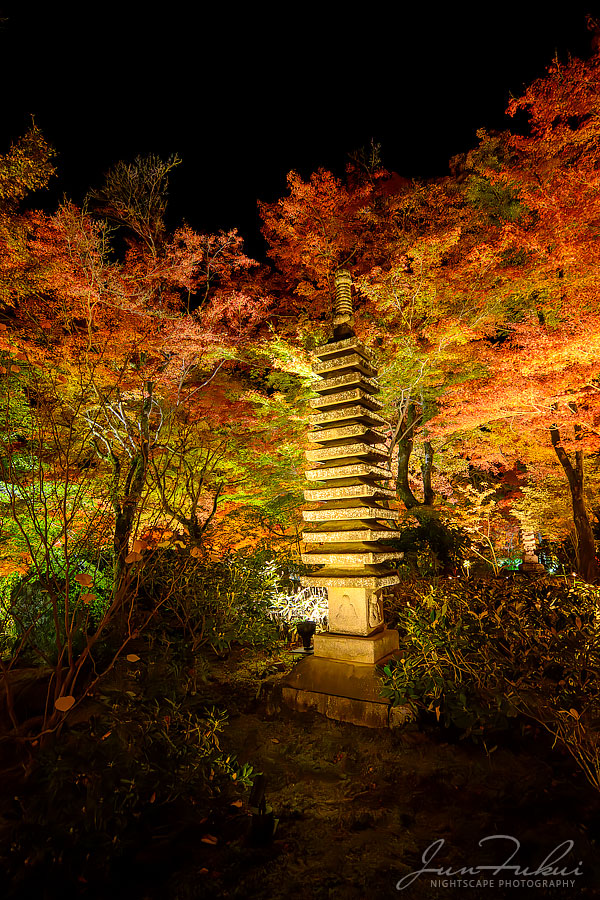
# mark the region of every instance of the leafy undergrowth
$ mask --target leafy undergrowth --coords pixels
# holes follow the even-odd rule
[[[512,835],[522,843],[518,862],[534,869],[562,840],[575,841],[569,862],[583,861],[575,889],[524,889],[528,897],[594,897],[600,882],[600,797],[592,792],[568,755],[552,749],[544,732],[531,727],[503,742],[491,753],[469,742],[454,740],[452,729],[419,730],[415,724],[396,732],[375,731],[274,707],[257,697],[292,664],[289,652],[233,649],[226,658],[195,667],[144,662],[142,647],[138,665],[122,665],[61,739],[62,779],[51,806],[55,817],[24,832],[17,819],[31,817],[36,791],[43,787],[33,772],[27,787],[12,792],[2,807],[3,867],[14,883],[2,893],[8,898],[130,897],[134,900],[195,900],[224,897],[275,900],[296,894],[326,900],[402,897],[521,897],[520,889],[432,888],[426,875],[401,892],[396,891],[397,880],[422,866],[421,856],[433,841],[444,839],[438,864],[455,867],[491,862],[477,842],[490,834]],[[122,803],[131,798],[118,822],[107,823],[96,811],[98,829],[83,827],[89,818],[74,816],[73,790],[83,790],[83,807],[94,794],[81,767],[69,770],[69,756],[80,743],[89,748],[100,742],[89,763],[92,773],[111,767],[111,752],[119,775],[113,786]],[[244,776],[234,779],[210,766],[195,774],[185,747],[198,740],[184,730],[191,719],[208,725],[207,710],[226,709],[229,717],[218,736],[219,749],[207,742],[205,759],[218,757]],[[266,799],[279,822],[273,841],[259,847],[251,840],[250,785],[257,771],[266,777]],[[190,778],[181,789],[168,740],[176,744],[179,763]],[[102,740],[111,719],[128,739],[110,747],[112,735]],[[155,707],[163,720],[143,733],[143,723]],[[72,816],[69,828],[61,813],[61,800]],[[27,833],[30,847],[18,846]],[[169,702],[176,711],[164,712]]]

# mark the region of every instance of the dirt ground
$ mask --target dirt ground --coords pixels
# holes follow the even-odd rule
[[[227,709],[230,717],[221,740],[221,747],[265,776],[265,798],[278,824],[272,837],[254,833],[248,790],[237,788],[237,801],[223,801],[208,818],[174,806],[140,824],[140,844],[115,865],[116,881],[109,887],[91,884],[64,885],[56,895],[54,886],[39,884],[34,896],[107,900],[204,900],[208,898],[242,898],[246,900],[283,900],[296,895],[317,900],[361,900],[400,897],[410,900],[467,898],[542,897],[555,900],[600,897],[600,799],[570,757],[551,745],[547,735],[530,728],[522,734],[500,737],[488,751],[433,724],[424,728],[413,723],[398,730],[375,730],[334,722],[313,713],[301,714],[277,707],[271,687],[291,665],[291,655],[237,650],[210,665],[209,677],[197,686],[189,700],[194,706]],[[535,872],[551,856],[545,867],[559,869],[559,875],[522,875],[509,870],[443,875],[422,873],[400,891],[397,884],[424,867],[457,870],[504,863],[518,844],[520,849],[510,864]],[[135,689],[136,683],[125,663],[115,674],[114,690]]]
[[[239,656],[214,667],[211,689],[216,700],[235,683],[236,699],[224,742],[229,750],[266,776],[265,796],[278,822],[272,841],[255,847],[249,834],[252,819],[246,801],[226,819],[205,824],[218,839],[217,845],[197,844],[188,865],[184,865],[157,892],[148,891],[148,900],[167,896],[180,899],[223,897],[274,900],[298,895],[323,900],[361,900],[379,898],[530,897],[600,897],[600,797],[593,791],[569,756],[551,747],[546,735],[532,730],[487,752],[480,746],[450,736],[442,729],[421,730],[415,723],[397,732],[374,730],[333,722],[313,713],[268,712],[268,705],[256,697],[256,671],[245,681]],[[519,851],[510,863],[522,871],[480,872],[480,886],[473,886],[473,875],[460,874],[449,878],[423,873],[400,891],[397,882],[424,867],[422,856],[435,840],[441,843],[428,868],[456,869],[503,863],[519,843]],[[277,661],[258,675],[268,682],[278,678]],[[554,875],[535,874],[549,856]],[[507,836],[479,844],[480,839],[497,835]]]

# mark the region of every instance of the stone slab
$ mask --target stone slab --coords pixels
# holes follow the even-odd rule
[[[355,353],[351,353],[330,358],[318,363],[313,366],[313,372],[317,375],[323,375],[328,373],[350,368],[358,370],[370,378],[375,378],[377,375],[377,370],[359,354]]]
[[[380,575],[349,575],[348,573],[337,575],[326,574],[307,575],[301,576],[300,581],[303,587],[351,587],[356,586],[369,588],[372,590],[378,590],[382,588],[392,586],[400,583],[400,577],[396,574]]]
[[[341,459],[348,457],[372,456],[382,459],[388,459],[389,455],[384,444],[372,445],[360,442],[362,443],[356,443],[344,444],[331,447],[321,447],[317,449],[305,451],[305,456],[309,462],[317,462],[332,459]]]
[[[386,424],[384,419],[377,413],[365,406],[358,404],[338,409],[335,409],[309,415],[308,420],[312,426],[324,425],[340,421],[356,421],[383,426]]]
[[[330,543],[357,542],[367,542],[394,539],[399,539],[402,535],[402,531],[395,529],[359,529],[351,529],[347,530],[315,531],[304,531],[301,538],[308,543]],[[396,558],[402,558],[400,552]]]
[[[330,632],[315,635],[313,643],[315,657],[347,661],[355,663],[374,664],[387,657],[399,648],[399,636],[397,631],[392,629],[385,629],[374,634],[366,636],[361,636],[346,634],[338,634]]]
[[[379,479],[390,480],[392,477],[391,470],[383,467],[362,462],[343,466],[320,467],[322,468],[306,470],[305,475],[308,481],[324,481],[330,479],[336,479],[374,476]]]
[[[368,435],[382,442],[386,441],[384,432],[374,429],[370,426],[365,424],[355,423],[327,429],[322,429],[315,431],[310,431],[307,436],[310,442],[318,444],[355,437],[360,437]]]
[[[362,520],[376,519],[389,520],[395,520],[398,514],[396,510],[366,506],[354,507],[336,509],[329,508],[314,510],[303,510],[302,514],[305,521],[314,522],[357,519]]]
[[[359,353],[370,362],[372,357],[369,352],[356,336],[339,341],[332,341],[315,349],[313,352],[315,357],[319,359],[324,359],[338,355],[343,355],[351,351]]]
[[[369,393],[378,394],[380,389],[376,380],[368,377],[361,372],[350,372],[345,374],[333,376],[329,378],[323,378],[313,385],[315,391],[319,393],[323,393],[351,385],[356,384]]]
[[[379,728],[400,727],[415,718],[407,706],[391,706],[389,700],[381,696],[381,668],[385,660],[378,665],[355,664],[310,656],[300,660],[289,674],[283,677],[279,685],[282,702],[298,712],[315,711],[333,720],[351,723],[363,727]]]
[[[301,554],[302,561],[307,564],[314,565],[327,565],[357,567],[379,564],[392,559],[398,559],[401,554],[389,551],[375,552],[370,552],[366,551],[362,553],[356,553],[348,552],[336,554],[337,553],[313,553],[309,552]]]
[[[383,403],[375,399],[373,396],[358,388],[354,388],[325,395],[310,399],[309,402],[310,407],[317,409],[360,401],[363,408],[365,407],[370,410],[379,410],[383,408]]]
[[[391,489],[367,484],[360,484],[358,485],[338,486],[334,487],[315,489],[308,489],[304,491],[304,498],[310,502],[316,502],[336,499],[372,497],[376,499],[394,499],[396,495],[395,491]]]

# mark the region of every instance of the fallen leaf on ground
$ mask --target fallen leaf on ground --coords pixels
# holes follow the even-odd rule
[[[72,707],[75,702],[75,697],[71,695],[60,697],[55,701],[55,707],[58,711],[62,712],[66,712]]]

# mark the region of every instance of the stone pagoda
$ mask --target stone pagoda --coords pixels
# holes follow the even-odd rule
[[[306,586],[326,587],[328,595],[328,631],[314,636],[314,655],[301,661],[283,683],[283,698],[297,708],[314,707],[333,718],[374,726],[388,725],[389,705],[379,696],[380,684],[376,667],[399,648],[398,632],[385,628],[382,595],[384,589],[400,581],[389,561],[401,557],[384,542],[400,535],[390,503],[395,497],[383,428],[385,424],[379,412],[377,374],[369,353],[354,334],[350,274],[344,270],[337,270],[333,338],[317,350],[314,371],[318,379],[314,388],[319,397],[310,401],[313,411],[308,439],[316,448],[308,450],[305,498],[311,505],[302,512],[305,521],[303,562],[320,567],[301,581]]]

